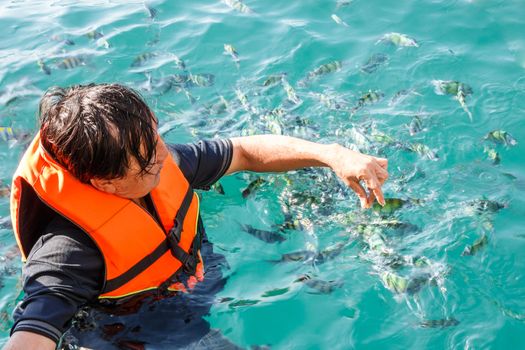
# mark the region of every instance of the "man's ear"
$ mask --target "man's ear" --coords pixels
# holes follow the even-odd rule
[[[91,178],[90,181],[91,185],[96,188],[96,189],[107,193],[114,194],[116,190],[116,188],[112,181],[112,180],[103,179],[95,178]]]

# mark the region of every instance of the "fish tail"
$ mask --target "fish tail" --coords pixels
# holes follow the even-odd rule
[[[465,102],[465,96],[462,92],[461,89],[459,92],[458,90],[457,98],[460,104],[463,109],[467,114],[469,116],[469,120],[472,122],[473,122],[473,118],[472,114],[469,110]]]

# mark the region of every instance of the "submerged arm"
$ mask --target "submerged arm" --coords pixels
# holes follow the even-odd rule
[[[388,177],[387,167],[388,163],[387,159],[370,156],[349,149],[337,144],[320,144],[292,137],[277,135],[257,135],[244,137],[232,138],[233,149],[232,162],[226,174],[244,170],[258,172],[280,172],[313,166],[330,167],[348,186],[354,190],[360,199],[362,207],[370,207],[377,197],[379,204],[385,204],[381,187]],[[361,180],[368,190],[368,194],[362,185]]]

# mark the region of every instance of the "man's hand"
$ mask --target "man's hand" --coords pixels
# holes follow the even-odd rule
[[[232,162],[226,174],[246,170],[258,172],[279,172],[314,166],[330,166],[334,171],[348,186],[354,190],[360,199],[363,208],[369,208],[377,197],[379,203],[384,205],[384,199],[381,187],[388,177],[387,167],[388,163],[387,159],[370,156],[353,151],[337,144],[327,145],[315,143],[291,137],[276,135],[258,135],[254,136],[232,138],[233,148]]]
[[[330,158],[329,165],[333,170],[343,181],[347,185],[356,193],[360,200],[362,208],[369,208],[373,203],[376,198],[381,205],[385,204],[381,187],[388,178],[388,160],[384,158],[379,158],[359,153],[338,145],[332,145],[333,151]],[[368,193],[362,185],[361,182],[367,187]]]

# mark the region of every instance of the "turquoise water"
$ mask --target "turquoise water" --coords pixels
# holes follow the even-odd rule
[[[410,202],[388,218],[410,223],[418,227],[404,230],[377,225],[380,249],[356,225],[378,220],[379,215],[361,212],[352,193],[327,169],[281,175],[263,175],[268,182],[246,199],[240,193],[255,176],[234,175],[221,180],[226,194],[202,193],[203,216],[210,238],[229,261],[228,282],[207,320],[232,341],[242,346],[269,344],[275,349],[451,349],[520,348],[525,346],[525,287],[524,170],[525,114],[525,8],[520,0],[379,1],[356,0],[339,8],[334,0],[289,2],[245,0],[252,13],[241,13],[218,1],[182,2],[159,1],[148,4],[157,11],[152,19],[142,2],[90,1],[2,1],[0,8],[0,125],[21,134],[36,132],[36,113],[40,95],[50,86],[95,82],[119,82],[139,89],[159,117],[163,136],[170,142],[191,142],[200,138],[227,137],[266,132],[282,133],[325,143],[336,142],[364,152],[389,157],[390,178],[384,189],[386,195]],[[9,227],[0,229],[2,344],[7,340],[10,321],[8,314],[19,296],[20,264],[13,248],[15,241]],[[23,150],[23,141],[0,139],[0,181],[8,184]],[[285,220],[285,213],[302,222],[302,228],[285,230],[280,234],[287,240],[278,244],[266,243],[242,231],[239,223],[271,231]],[[213,86],[168,89],[169,74],[214,74]],[[269,262],[293,251],[319,252],[335,245],[340,250],[324,263],[314,260],[274,264]],[[435,80],[459,81],[473,88],[465,101],[472,121],[455,96],[436,94]],[[387,272],[408,278],[426,277],[416,291],[399,293],[380,278]],[[391,32],[404,33],[418,41],[418,47],[398,47],[377,41]],[[288,98],[281,81],[270,87],[261,86],[269,74],[281,74],[297,93],[296,104]],[[507,130],[517,141],[517,145],[497,145],[483,138],[492,130]],[[298,280],[307,273],[314,280],[333,281],[333,292],[324,294]],[[429,262],[422,268],[406,263],[396,267],[391,263],[393,257],[425,256]],[[496,201],[506,207],[492,214],[471,209],[481,199]],[[342,66],[337,71],[306,79],[318,66],[338,60]],[[433,160],[408,150],[413,143],[426,144],[440,158]],[[466,247],[485,235],[487,243],[473,255],[461,255]],[[360,106],[359,99],[370,90],[383,97],[376,102]],[[80,66],[61,70],[60,61],[75,56]],[[494,165],[483,150],[486,146],[498,152],[501,161]],[[9,215],[8,198],[0,198],[1,222]],[[411,136],[408,126],[418,115],[422,129]],[[224,51],[224,44],[233,44],[238,54],[239,63]],[[220,102],[221,95],[228,103],[223,114],[209,107]],[[142,65],[131,66],[138,54],[153,53]],[[103,37],[91,40],[85,34],[96,29]],[[376,64],[363,69],[364,64],[376,54]],[[187,72],[176,64],[175,55],[184,61]],[[39,60],[45,65],[48,75],[36,64]],[[282,108],[282,113],[269,114],[274,108]],[[442,325],[428,320],[449,320]],[[237,95],[247,96],[243,105]]]

